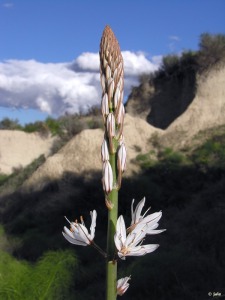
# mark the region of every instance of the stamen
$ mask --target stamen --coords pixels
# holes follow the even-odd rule
[[[146,214],[151,208],[150,206],[143,215],[142,217],[143,219]]]
[[[67,218],[65,215],[64,217],[67,221],[70,225],[71,223]]]

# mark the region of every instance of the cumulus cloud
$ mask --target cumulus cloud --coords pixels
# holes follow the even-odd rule
[[[0,106],[18,108],[28,108],[37,109],[48,114],[61,115],[65,113],[76,113],[87,112],[89,108],[100,103],[101,93],[99,74],[99,58],[98,53],[93,53],[87,52],[83,53],[72,62],[68,63],[43,63],[32,60],[8,60],[0,62]],[[138,84],[138,78],[140,74],[153,72],[157,69],[160,63],[160,59],[155,57],[150,61],[143,52],[136,53],[125,50],[122,54],[124,59],[125,73],[125,97],[129,94],[131,87]]]

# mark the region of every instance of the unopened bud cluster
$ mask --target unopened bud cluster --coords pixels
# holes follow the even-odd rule
[[[103,188],[106,194],[109,194],[113,188],[120,188],[122,172],[124,172],[126,165],[126,150],[123,135],[123,127],[125,112],[123,101],[124,75],[123,60],[118,42],[113,32],[109,26],[106,26],[102,36],[100,47],[100,66],[102,93],[101,107],[105,128],[105,136],[102,145],[101,151],[103,166]],[[110,163],[110,154],[116,154],[117,164],[116,168],[117,170],[117,182],[114,183],[112,167]]]

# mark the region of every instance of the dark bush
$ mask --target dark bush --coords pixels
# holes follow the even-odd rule
[[[225,64],[225,35],[223,34],[217,34],[213,35],[208,33],[203,33],[200,37],[200,41],[199,45],[200,49],[198,55],[198,60],[199,68],[200,72],[210,69],[213,67],[220,66]]]
[[[8,118],[5,118],[1,120],[0,123],[0,129],[11,130],[21,130],[22,128],[22,126],[20,125],[18,120],[17,119],[13,120]]]

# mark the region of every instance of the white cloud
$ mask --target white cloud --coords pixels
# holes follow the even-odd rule
[[[88,70],[94,71],[98,71],[99,69],[99,54],[97,53],[84,52],[86,53],[82,53],[75,61],[74,65],[75,69],[87,71]]]
[[[32,60],[9,60],[0,62],[0,106],[6,107],[23,108],[28,108],[37,109],[48,114],[63,115],[65,112],[74,113],[86,112],[91,106],[100,104],[101,92],[99,76],[99,58],[98,53],[91,53],[87,52],[80,55],[75,61],[68,63],[43,63]],[[125,73],[125,97],[128,96],[132,86],[138,84],[138,76],[143,73],[149,73],[156,70],[159,66],[160,60],[155,58],[150,62],[143,53],[134,53],[126,50],[122,54],[124,59]]]
[[[125,74],[128,76],[137,76],[144,73],[148,73],[156,71],[158,67],[157,65],[153,63],[145,57],[144,53],[140,52],[136,53],[128,51],[123,51],[122,53],[124,60]]]

